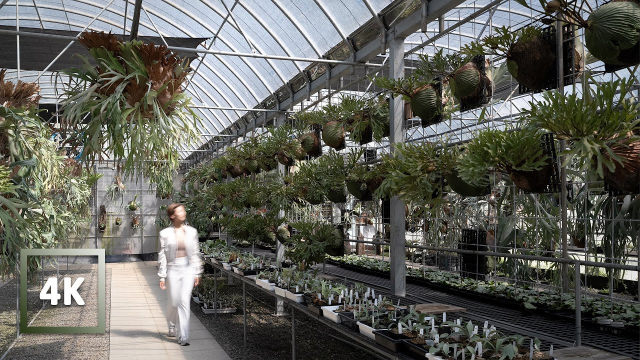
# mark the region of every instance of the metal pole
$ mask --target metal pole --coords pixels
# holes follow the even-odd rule
[[[16,295],[16,339],[20,336],[20,288],[19,290],[20,283],[19,260],[19,252],[16,256]],[[20,39],[19,35],[16,35],[17,57],[16,56],[17,64],[17,79],[19,82],[21,74],[20,71],[21,66],[20,59]],[[19,22],[20,18],[19,13],[19,0],[16,0],[16,31],[19,31]]]
[[[575,272],[575,318],[576,331],[575,329],[575,338],[576,346],[581,346],[581,273],[580,262],[576,261],[574,262]]]
[[[217,269],[218,268],[214,267],[214,304],[213,308],[215,309],[216,308],[217,300]],[[214,314],[214,318],[217,318],[217,311],[215,311]]]
[[[564,165],[565,157],[560,155],[560,175],[561,185],[560,194],[561,216],[561,229],[562,257],[566,260],[568,257],[568,246],[567,223],[567,197],[566,166]],[[563,22],[559,20],[556,23],[556,47],[557,63],[558,85],[558,92],[564,92],[564,77],[563,30]],[[569,290],[569,271],[568,264],[564,264],[561,266],[562,288],[562,292],[566,294]],[[559,140],[559,151],[562,152],[565,147],[565,140]]]
[[[295,309],[296,308],[292,307],[291,319],[292,329],[292,360],[295,360],[296,358],[296,351],[295,332]]]
[[[246,305],[246,282],[242,280],[243,288],[243,337],[244,347],[246,347],[247,334],[246,325],[247,327],[246,312],[247,312]]]
[[[395,196],[390,199],[390,242],[391,246],[390,253],[391,287],[391,292],[398,296],[405,296],[406,292],[405,263],[405,210],[404,202]],[[404,142],[404,115],[403,117],[404,102],[401,96],[394,96],[390,104],[390,140],[391,152],[395,154],[395,144]],[[404,38],[393,38],[389,44],[389,77],[395,79],[404,77]]]
[[[283,245],[280,241],[276,240],[276,264],[279,269],[281,268],[282,262],[284,259],[284,254],[285,250]],[[284,311],[284,301],[275,295],[276,307],[276,311],[275,316],[285,316]],[[275,122],[276,126],[283,126],[286,122],[286,115],[283,113],[281,113],[276,116]],[[281,178],[286,175],[286,169],[285,165],[278,163],[277,168],[278,173]],[[284,210],[279,210],[278,215],[279,218],[284,218],[285,214]]]

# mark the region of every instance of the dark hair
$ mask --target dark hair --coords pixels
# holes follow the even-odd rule
[[[168,216],[170,220],[172,220],[171,217],[173,215],[177,208],[182,207],[184,208],[184,204],[180,203],[173,203],[167,206],[167,216]]]

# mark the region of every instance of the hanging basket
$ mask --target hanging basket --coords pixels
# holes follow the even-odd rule
[[[616,144],[611,146],[611,150],[619,157],[623,159],[623,163],[615,162],[615,171],[608,171],[605,167],[604,180],[607,184],[628,194],[640,194],[640,140],[627,145],[623,144]],[[603,155],[609,157],[605,152]]]
[[[549,73],[553,71],[553,66],[555,63],[556,56],[549,43],[546,39],[540,36],[536,36],[525,42],[520,41],[515,43],[509,50],[507,57],[507,66],[510,74],[521,84],[534,91],[542,90],[545,80],[549,77]]]
[[[486,65],[484,55],[474,56],[472,60],[455,71],[451,76],[449,83],[453,94],[460,102],[460,111],[464,111],[479,107],[487,103],[492,95],[492,84],[490,80],[486,75]]]
[[[360,145],[364,145],[369,143],[373,141],[373,129],[372,127],[369,123],[366,128],[361,132],[361,138],[359,142]]]
[[[305,134],[300,138],[301,147],[305,150],[306,154],[312,157],[317,157],[322,155],[322,145],[320,139],[320,131],[321,130],[317,129],[313,131]]]
[[[380,176],[375,176],[367,182],[367,187],[368,191],[372,194],[379,188],[385,179],[384,177]]]
[[[226,169],[229,175],[230,173],[231,177],[236,178],[245,174],[245,169],[241,166],[238,164],[232,164],[228,165]]]
[[[410,102],[412,113],[420,118],[422,127],[424,127],[441,122],[442,121],[441,110],[442,99],[441,99],[439,86],[432,85],[428,85],[423,88],[418,90],[411,98]]]
[[[333,202],[334,203],[345,203],[347,200],[347,195],[345,190],[343,186],[341,189],[332,189],[328,191],[326,195],[329,201]]]
[[[341,150],[345,148],[345,135],[346,135],[343,123],[339,121],[330,121],[324,125],[322,135],[322,139],[326,145],[333,148],[337,150]]]
[[[455,170],[450,174],[445,175],[445,178],[450,188],[455,192],[460,195],[464,197],[472,197],[485,196],[491,193],[491,188],[489,185],[485,186],[477,186],[471,185],[463,180],[458,174],[459,173]]]
[[[369,191],[365,182],[357,181],[346,181],[347,190],[357,199],[363,201],[367,201],[372,200],[372,195]]]
[[[590,14],[587,20],[589,26],[585,28],[585,44],[590,53],[595,57],[601,60],[606,64],[629,66],[634,63],[626,64],[623,61],[623,56],[629,55],[621,53],[625,50],[631,49],[636,45],[640,39],[640,5],[634,1],[613,1],[599,7]]]
[[[551,165],[548,165],[539,170],[531,171],[524,171],[512,170],[509,174],[511,179],[518,188],[526,192],[535,193],[540,193],[544,192],[550,182],[552,172]]]

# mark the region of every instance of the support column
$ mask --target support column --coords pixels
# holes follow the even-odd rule
[[[562,254],[562,258],[568,258],[568,244],[567,221],[567,196],[566,165],[564,167],[565,157],[560,155],[559,159],[561,187],[560,192],[561,220],[561,232]],[[563,32],[563,23],[560,21],[556,21],[556,42],[558,85],[558,92],[564,92],[564,83]],[[563,294],[569,292],[569,265],[566,263],[562,263],[561,267],[562,289]],[[560,140],[558,152],[562,152],[566,145],[564,140]]]
[[[283,244],[276,239],[276,263],[278,268],[280,268],[283,260],[284,260],[284,252],[285,250]],[[276,311],[275,316],[285,316],[284,307],[284,301],[276,296]],[[280,112],[275,119],[275,123],[277,127],[284,125],[286,121],[286,114]],[[278,173],[282,178],[286,173],[286,166],[278,162],[277,167]],[[285,215],[284,210],[279,210],[278,217],[283,219]]]
[[[404,202],[397,197],[392,197],[390,201],[390,249],[391,291],[398,296],[406,296],[405,246],[405,207]],[[390,107],[390,141],[392,154],[395,153],[395,144],[404,142],[404,102],[402,96],[395,96],[391,98]],[[393,38],[389,44],[389,77],[396,79],[404,77],[404,38]]]

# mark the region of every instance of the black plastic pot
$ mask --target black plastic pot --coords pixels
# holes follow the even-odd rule
[[[394,334],[388,330],[375,330],[373,331],[376,343],[394,352],[401,352],[404,345],[404,340],[408,338],[403,335]]]

